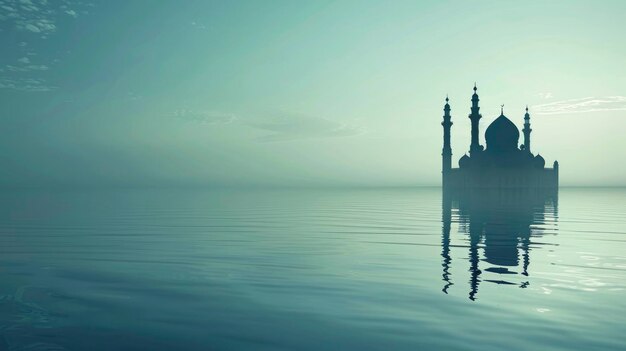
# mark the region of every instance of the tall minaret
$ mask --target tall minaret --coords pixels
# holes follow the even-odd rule
[[[526,111],[525,115],[524,120],[525,121],[523,130],[524,138],[524,149],[527,153],[531,153],[531,146],[530,135],[532,130],[530,127],[530,116],[528,112],[528,106],[526,106]]]
[[[452,166],[452,154],[450,138],[451,138],[451,127],[453,123],[451,122],[450,107],[448,103],[449,99],[446,95],[446,103],[444,107],[444,111],[443,122],[441,123],[443,127],[443,138],[442,161],[442,186],[445,190],[448,184],[448,179]]]
[[[482,146],[479,143],[479,121],[482,117],[479,113],[479,108],[478,104],[479,102],[479,98],[477,94],[477,88],[475,83],[473,90],[474,90],[474,93],[472,96],[472,102],[471,113],[469,117],[471,121],[471,134],[470,157],[477,153],[483,150]]]

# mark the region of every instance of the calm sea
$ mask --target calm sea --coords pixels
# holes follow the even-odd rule
[[[14,191],[0,196],[0,350],[523,350],[626,350],[626,189],[561,189],[557,200],[477,203],[443,200],[440,189],[419,189],[229,190]]]

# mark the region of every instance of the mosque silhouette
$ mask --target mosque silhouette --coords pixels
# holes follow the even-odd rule
[[[448,96],[444,107],[443,128],[442,176],[443,193],[442,230],[442,278],[444,282],[443,292],[447,294],[453,283],[451,273],[452,259],[451,250],[456,247],[468,247],[470,299],[476,300],[480,281],[526,288],[530,283],[529,279],[530,251],[539,247],[540,243],[533,240],[542,236],[546,224],[555,222],[557,217],[559,164],[555,161],[552,168],[545,167],[545,160],[540,154],[534,155],[531,150],[530,114],[527,107],[524,119],[523,144],[519,146],[520,130],[502,112],[487,128],[485,134],[486,148],[479,144],[479,122],[481,118],[477,88],[474,84],[470,117],[471,123],[471,142],[468,154],[464,154],[458,161],[459,168],[452,168],[451,130],[452,124]],[[457,223],[466,245],[452,245],[451,228],[452,223]]]
[[[545,168],[545,160],[539,153],[535,156],[531,150],[531,138],[530,117],[527,106],[523,131],[524,140],[522,145],[518,147],[520,132],[513,122],[503,115],[503,107],[500,114],[488,127],[485,132],[486,150],[479,142],[479,120],[483,117],[479,112],[479,99],[476,86],[474,84],[470,117],[471,123],[471,140],[469,155],[465,154],[459,159],[458,168],[452,168],[452,151],[450,139],[452,123],[448,96],[444,108],[443,122],[442,183],[444,191],[467,190],[486,190],[513,189],[538,192],[557,191],[559,166],[556,160],[551,168]]]

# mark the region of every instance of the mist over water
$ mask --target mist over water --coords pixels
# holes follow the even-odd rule
[[[526,350],[618,349],[626,347],[626,337],[618,332],[626,322],[626,254],[625,189],[561,189],[559,197],[521,209],[508,208],[487,212],[461,201],[443,202],[439,188],[369,189],[342,189],[322,190],[193,190],[189,189],[96,191],[11,191],[0,198],[0,349],[57,350],[131,350],[135,349],[168,350],[296,349],[379,350],[447,349]]]
[[[527,105],[532,119],[532,153],[543,155],[548,166],[559,160],[561,186],[624,186],[626,147],[621,131],[626,129],[626,77],[623,73],[626,1],[567,0],[510,2],[492,1],[421,1],[367,2],[353,0],[297,2],[280,0],[271,2],[190,0],[184,1],[0,0],[0,115],[2,123],[0,142],[0,188],[18,187],[202,186],[436,186],[440,183],[443,106],[447,95],[451,106],[453,167],[470,146],[472,87],[476,81],[480,96],[480,144],[487,126],[498,117],[504,103],[504,114],[521,130]]]

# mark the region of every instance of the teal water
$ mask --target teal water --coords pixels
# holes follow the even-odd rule
[[[186,190],[49,191],[16,191],[3,194],[0,205],[0,350],[505,350],[613,350],[626,349],[626,189],[561,189],[559,197],[525,207],[469,208],[461,202],[443,202],[440,189],[419,189],[245,190],[238,191]]]

